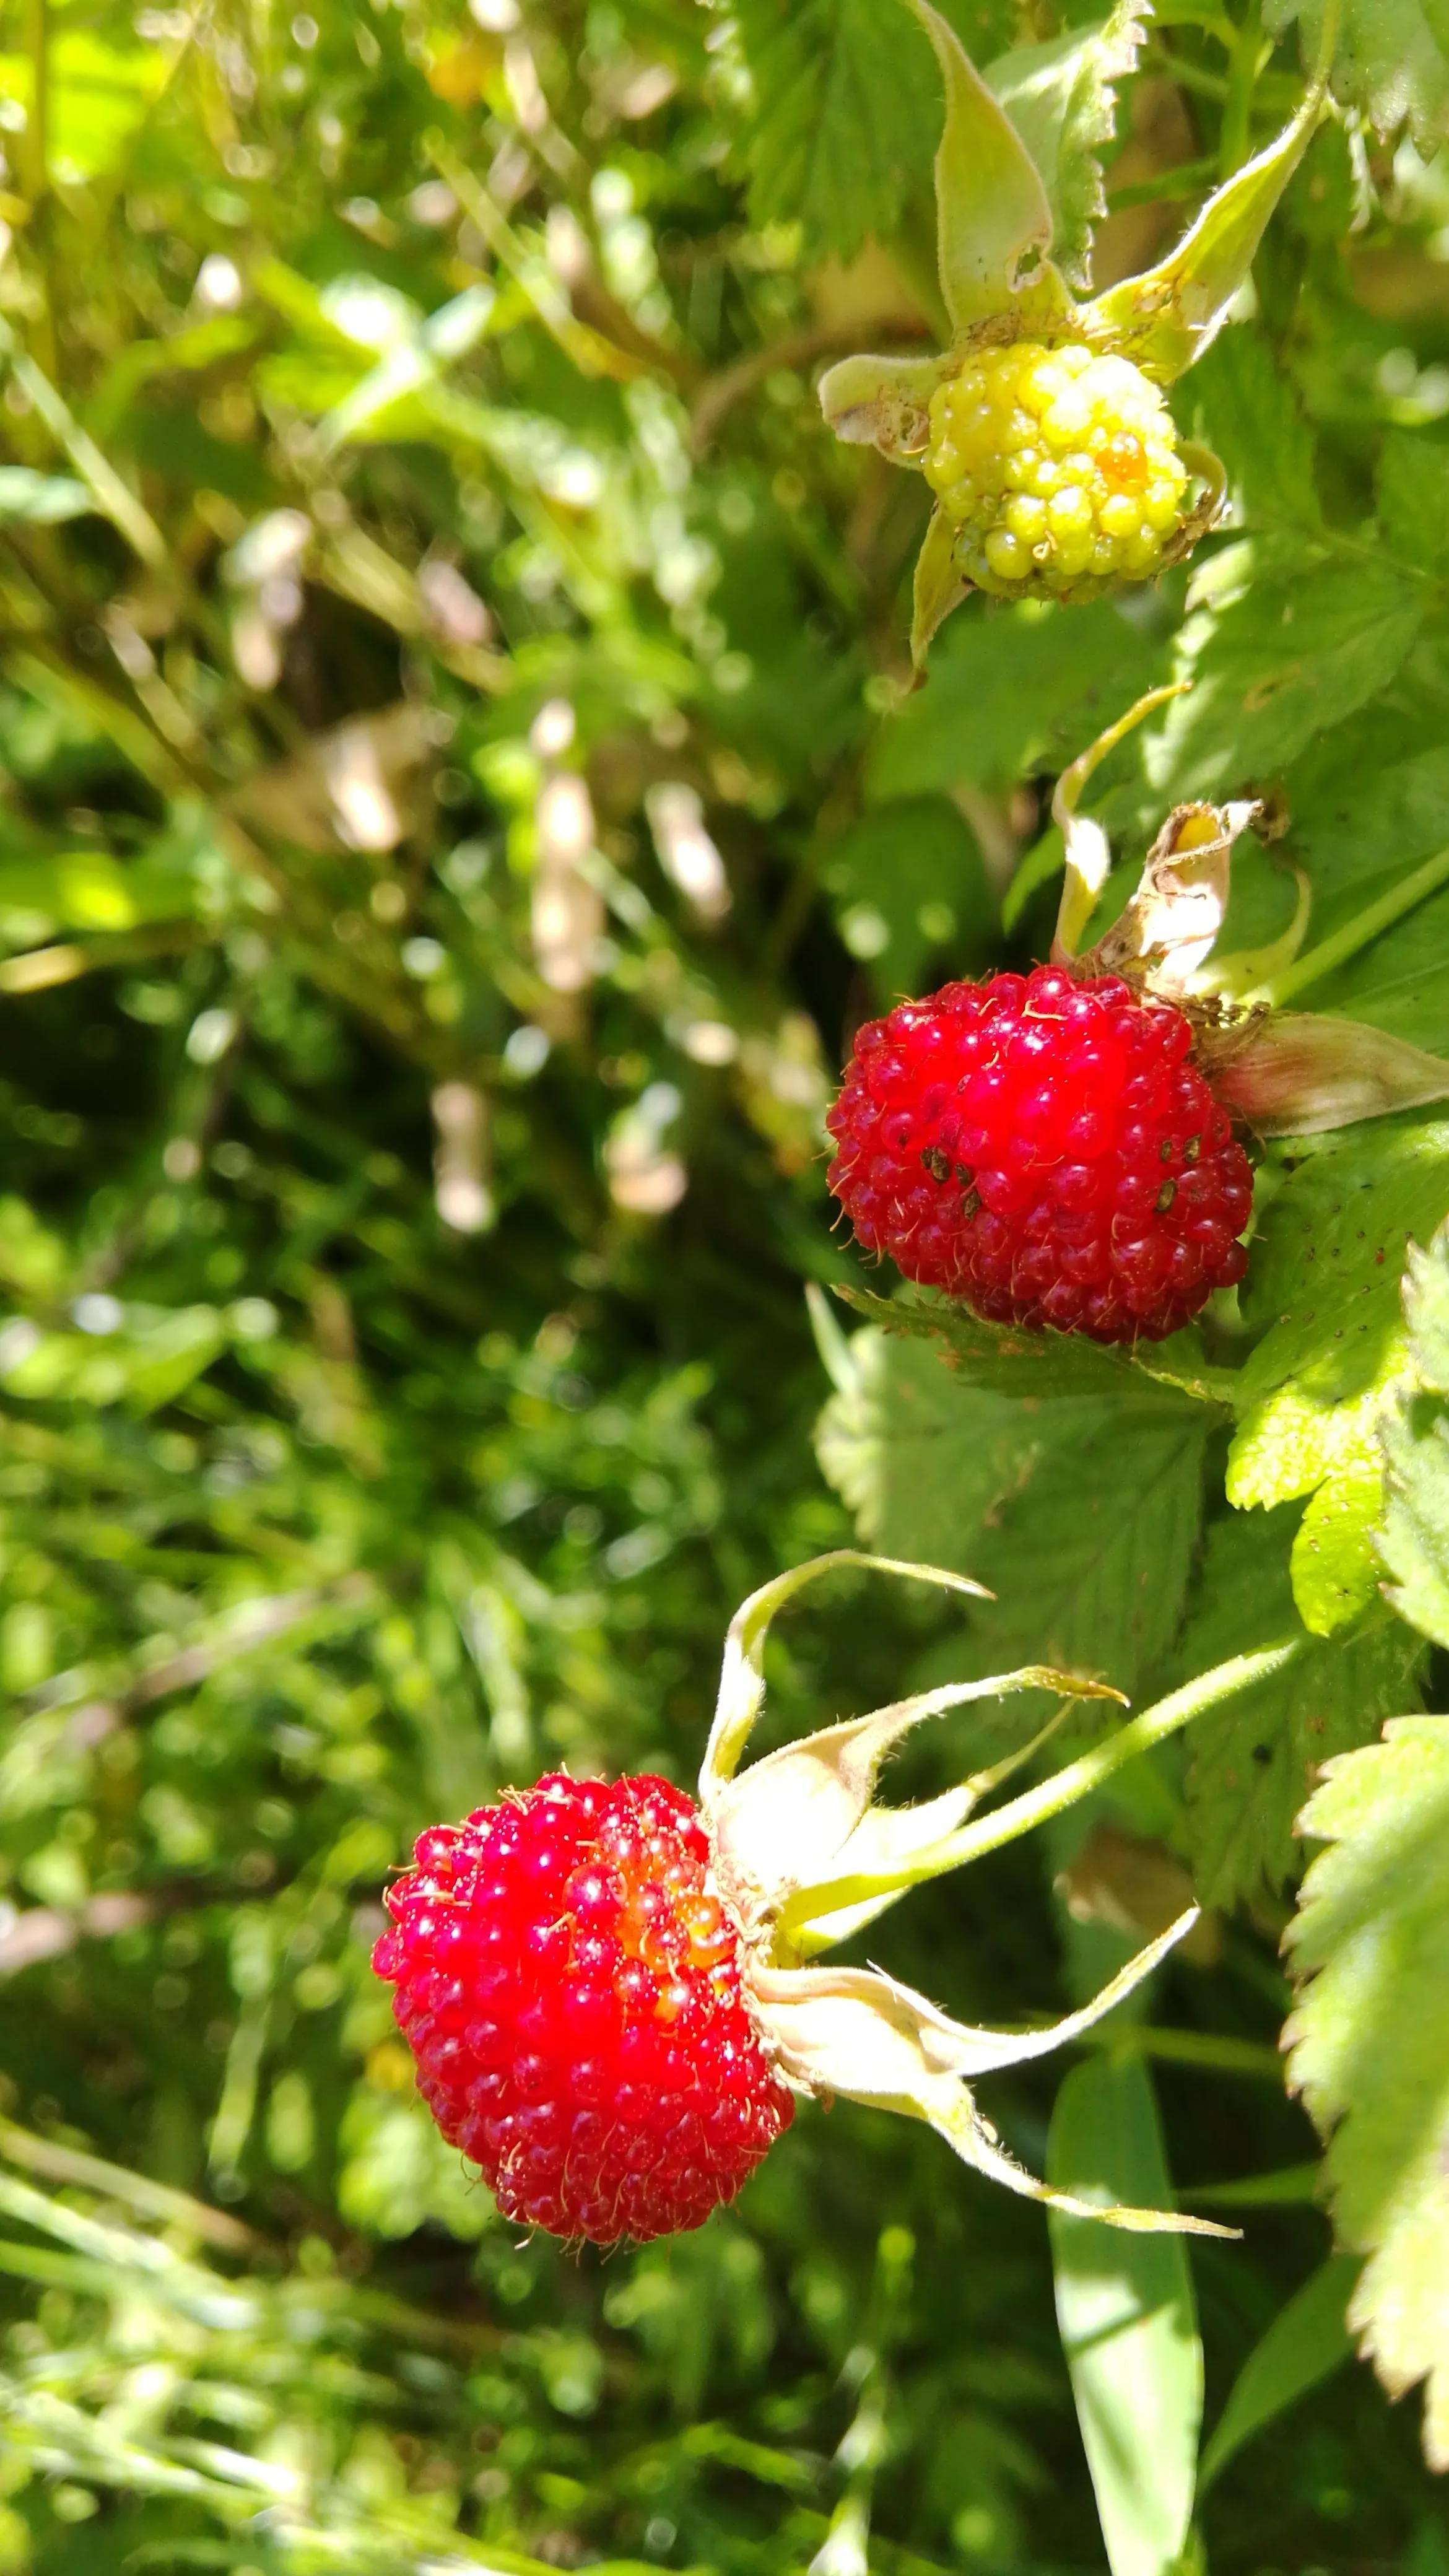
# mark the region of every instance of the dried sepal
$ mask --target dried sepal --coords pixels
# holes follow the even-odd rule
[[[1321,1134],[1398,1110],[1424,1106],[1449,1097],[1449,1064],[1370,1025],[1326,1016],[1264,1010],[1200,1035],[1198,1054],[1221,1106],[1265,1138]]]
[[[947,616],[967,595],[972,585],[958,567],[956,530],[940,506],[933,510],[917,560],[913,580],[913,610],[910,646],[913,669],[921,675],[930,643]]]
[[[1096,769],[1125,736],[1163,704],[1191,688],[1188,681],[1177,681],[1147,691],[1060,774],[1052,799],[1052,816],[1063,838],[1065,859],[1064,880],[1052,952],[1055,963],[1068,963],[1076,957],[1082,935],[1109,876],[1112,864],[1109,840],[1100,822],[1079,812],[1079,800]]]
[[[1172,2213],[1097,2206],[1058,2196],[1007,2157],[971,2099],[970,2079],[1047,2055],[1079,2038],[1130,1994],[1199,1918],[1194,1907],[1128,1963],[1089,2004],[1044,2029],[1006,2034],[957,2023],[914,1990],[872,1968],[779,1968],[755,1965],[749,1976],[751,2005],[774,2061],[789,2083],[810,2094],[841,2095],[928,2121],[966,2161],[1025,2195],[1124,2227],[1231,2233]]]
[[[837,361],[821,377],[818,392],[824,419],[844,443],[872,444],[891,461],[903,466],[918,466],[929,440],[928,406],[932,395],[951,370],[951,362],[943,358],[900,358],[862,354]]]
[[[1218,806],[1195,802],[1174,809],[1149,851],[1139,884],[1125,910],[1083,961],[1096,973],[1120,973],[1175,1001],[1194,992],[1196,975],[1213,949],[1227,911],[1233,844],[1261,813],[1257,802],[1244,800]]]
[[[1203,353],[1222,322],[1231,301],[1245,281],[1269,220],[1328,106],[1320,78],[1311,85],[1296,115],[1275,141],[1233,174],[1209,199],[1180,243],[1155,268],[1114,285],[1085,309],[1087,325],[1159,383],[1173,382]]]
[[[979,324],[1016,308],[1034,320],[1071,310],[1066,288],[1046,257],[1053,230],[1052,208],[1040,173],[1007,114],[971,62],[953,29],[926,0],[905,0],[933,44],[945,88],[945,117],[935,164],[938,270],[947,315],[958,341]]]

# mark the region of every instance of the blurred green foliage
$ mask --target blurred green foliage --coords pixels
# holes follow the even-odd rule
[[[367,1958],[385,1878],[418,1829],[550,1764],[695,1772],[725,1619],[752,1583],[870,1522],[997,1583],[967,1642],[940,1608],[844,1582],[771,1650],[779,1726],[870,1704],[955,1657],[1064,1647],[1136,1690],[1245,1644],[1212,1592],[1219,1552],[1246,1530],[1281,1622],[1296,1514],[1227,1521],[1225,1415],[1142,1379],[1045,1390],[948,1378],[919,1345],[822,1337],[837,1381],[818,1470],[809,1435],[829,1391],[801,1290],[856,1278],[829,1220],[820,1119],[853,1025],[900,989],[1039,950],[1051,915],[1050,773],[1183,655],[1199,693],[1107,773],[1104,812],[1140,844],[1174,793],[1287,783],[1329,926],[1445,836],[1445,170],[1355,132],[1323,134],[1258,265],[1258,305],[1180,390],[1229,463],[1241,526],[1199,581],[1078,613],[957,617],[927,691],[903,704],[906,587],[925,496],[823,431],[811,372],[842,348],[929,338],[928,171],[938,104],[926,42],[882,0],[400,0],[287,11],[28,0],[4,19],[0,300],[0,1109],[0,1687],[0,2570],[43,2576],[668,2566],[729,2576],[1097,2566],[1101,2551],[1037,2215],[963,2177],[929,2136],[848,2105],[805,2111],[740,2204],[696,2237],[602,2260],[515,2240],[431,2130]],[[1247,2213],[1248,2243],[1193,2251],[1211,2426],[1241,2365],[1328,2252],[1310,2197],[1314,2135],[1275,2073],[1287,1826],[1312,1752],[1278,1709],[1281,1810],[1222,1884],[1247,1910],[1161,1984],[1144,2030],[1178,2188]],[[1204,1738],[1056,1844],[916,1898],[881,1936],[892,1965],[955,2009],[1017,2022],[1075,1993],[1146,1905],[1130,1855],[1202,1862],[1203,1776],[1235,1759]],[[1205,2504],[1206,2548],[1228,2570],[1441,2568],[1445,2546],[1410,2418],[1347,2370],[1235,2459]],[[1124,129],[1106,268],[1139,258],[1217,157],[1225,88],[1257,137],[1298,89],[1292,52],[1177,4],[1161,14]],[[1427,1045],[1442,1037],[1445,896],[1333,995]],[[1406,1631],[1348,1648],[1391,1681],[1347,1709],[1336,1742],[1364,1742],[1419,1660]],[[974,0],[951,15],[982,55],[1057,32],[1052,12]],[[1016,2151],[1042,2170],[1052,2079],[1025,2074],[989,2104]],[[1240,886],[1248,935],[1281,929],[1291,889],[1261,854]],[[960,1768],[958,1722],[908,1768],[927,1787]],[[1234,2425],[1272,2417],[1261,2367]]]

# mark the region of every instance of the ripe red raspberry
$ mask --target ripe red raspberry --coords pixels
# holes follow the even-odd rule
[[[865,1249],[888,1251],[907,1278],[944,1289],[989,1319],[1083,1333],[1103,1343],[1161,1338],[1187,1322],[1215,1287],[1240,1278],[1247,1258],[1237,1239],[1252,1206],[1249,1162],[1191,1055],[1192,1029],[1178,1008],[1137,996],[1123,980],[1039,966],[1027,977],[1005,972],[982,984],[955,982],[860,1029],[842,1090],[827,1123],[839,1147],[828,1178]]]
[[[424,1833],[386,1901],[395,1921],[373,1950],[374,1969],[395,1984],[394,2011],[416,2057],[420,2090],[445,2137],[479,2164],[506,2217],[603,2244],[693,2228],[734,2195],[794,2114],[791,2093],[772,2071],[741,1997],[739,1932],[710,1886],[709,1846],[693,1799],[653,1775],[625,1778],[612,1786],[550,1774],[528,1791]]]

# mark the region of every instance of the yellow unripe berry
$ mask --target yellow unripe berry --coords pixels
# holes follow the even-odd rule
[[[1177,450],[1175,428],[1162,394],[1130,361],[1074,341],[1055,347],[1024,341],[974,350],[931,399],[926,472],[956,530],[957,561],[967,580],[1001,595],[1086,598],[1160,570],[1186,514],[1189,477]]]

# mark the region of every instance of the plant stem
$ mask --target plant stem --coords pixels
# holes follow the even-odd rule
[[[1258,0],[1249,0],[1234,44],[1229,67],[1219,149],[1219,175],[1227,179],[1249,157],[1252,110],[1256,83],[1270,49],[1264,46]]]
[[[1396,886],[1354,915],[1352,919],[1246,998],[1279,1007],[1338,966],[1449,880],[1449,846],[1417,867]]]
[[[928,1880],[979,1858],[1040,1825],[1098,1788],[1126,1763],[1160,1743],[1194,1719],[1282,1670],[1302,1653],[1309,1640],[1302,1633],[1252,1654],[1230,1658],[1175,1692],[1044,1781],[891,1869],[857,1874],[797,1890],[782,1910],[781,1929],[787,1936],[815,1918]]]

